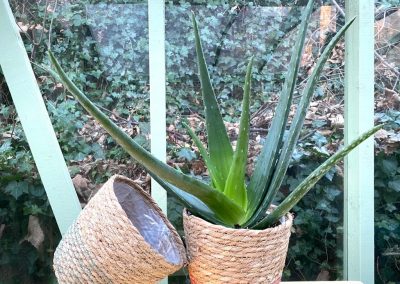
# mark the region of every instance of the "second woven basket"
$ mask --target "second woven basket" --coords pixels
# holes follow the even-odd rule
[[[228,228],[218,225],[212,224],[191,214],[185,209],[183,215],[184,228],[189,260],[189,273],[192,284],[196,284],[211,283],[215,284],[230,283],[230,284],[261,283],[265,284],[280,283],[286,257],[293,218],[291,214],[287,214],[281,224],[274,227],[263,230],[237,229]]]
[[[155,283],[181,268],[186,263],[185,250],[180,237],[152,198],[132,181],[121,176],[116,175],[109,180],[89,202],[80,214],[76,221],[63,238],[56,250],[54,257],[54,269],[59,283],[135,283],[140,284]]]

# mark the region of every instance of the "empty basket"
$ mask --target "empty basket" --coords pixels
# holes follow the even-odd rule
[[[124,177],[116,175],[108,180],[82,211],[76,221],[70,228],[57,247],[54,258],[54,268],[57,279],[61,283],[155,283],[181,268],[186,263],[185,250],[182,242],[176,231],[151,197],[132,181]]]

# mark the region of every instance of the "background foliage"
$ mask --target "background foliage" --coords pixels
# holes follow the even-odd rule
[[[43,1],[12,0],[11,4],[40,85],[49,113],[81,202],[85,203],[108,177],[117,172],[132,177],[148,189],[148,178],[84,112],[71,97],[40,68],[40,64],[48,64],[45,55],[49,42],[56,56],[77,84],[122,127],[142,145],[148,146],[149,89],[148,74],[147,6],[139,1]],[[255,157],[260,140],[264,138],[285,73],[288,56],[301,11],[301,7],[293,5],[293,1],[268,0],[251,2],[239,1],[193,1],[169,1],[166,6],[167,92],[169,154],[170,162],[185,171],[204,176],[205,169],[195,149],[179,124],[180,115],[189,119],[201,136],[204,129],[195,60],[189,10],[195,10],[202,28],[201,32],[211,73],[232,139],[236,139],[235,124],[240,113],[241,89],[246,60],[251,54],[256,56],[252,103],[252,129],[251,156]],[[60,238],[58,231],[4,79],[0,72],[0,283],[40,283],[53,281],[51,266],[52,254]],[[295,209],[296,219],[284,278],[292,280],[330,280],[341,278],[343,199],[341,167],[337,167],[326,176]],[[319,162],[336,149],[342,138],[342,123],[340,119],[343,100],[343,46],[339,46],[335,51],[328,67],[324,73],[312,112],[288,173],[282,194],[286,194],[314,169]],[[375,180],[377,283],[399,282],[400,272],[400,153],[397,149],[399,138],[397,132],[389,129],[380,135],[387,142],[377,145]],[[399,90],[398,77],[392,69],[378,64],[376,92],[378,120],[400,120],[396,100]],[[316,11],[309,33],[306,56],[303,61],[300,77],[299,91],[324,43],[320,41],[319,15]],[[390,63],[398,61],[396,33],[389,38],[382,38],[378,50]],[[377,1],[377,19],[392,14],[398,1]],[[170,200],[169,215],[178,225],[182,207]],[[331,19],[339,25],[344,19],[338,12]],[[336,30],[334,25],[326,33],[327,38]],[[320,1],[320,4],[332,5],[332,1]],[[345,1],[336,1],[340,6]],[[296,1],[300,5],[307,1]]]

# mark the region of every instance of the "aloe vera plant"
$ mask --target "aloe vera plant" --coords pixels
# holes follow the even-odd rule
[[[54,56],[49,51],[49,58],[55,70],[48,71],[63,84],[80,103],[129,154],[147,170],[149,174],[171,194],[178,198],[190,211],[212,222],[230,227],[264,228],[272,225],[292,208],[313,186],[323,176],[348,153],[383,126],[376,126],[339,151],[322,164],[308,177],[270,214],[266,213],[281,185],[305,119],[306,112],[310,103],[324,65],[335,46],[352,23],[354,19],[341,28],[326,47],[319,59],[307,83],[286,137],[282,134],[286,131],[290,106],[291,106],[305,40],[307,27],[314,1],[310,0],[304,12],[297,41],[294,47],[286,78],[276,110],[276,114],[249,182],[246,181],[245,170],[247,160],[250,120],[250,95],[253,57],[249,60],[245,80],[239,134],[236,149],[232,147],[220,112],[205,60],[196,19],[192,16],[199,73],[205,110],[208,143],[206,147],[186,123],[184,125],[204,160],[211,176],[211,184],[207,184],[195,178],[189,176],[161,162],[135,142],[119,128],[86,97],[68,77]]]

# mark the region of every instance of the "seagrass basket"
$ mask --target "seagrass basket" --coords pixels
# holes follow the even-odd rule
[[[132,181],[117,175],[110,178],[84,208],[74,224],[69,229],[61,241],[55,252],[54,259],[54,270],[59,283],[155,283],[181,268],[186,262],[185,250],[180,237],[157,205],[148,194]]]
[[[264,283],[262,284],[280,283],[282,273],[285,263],[293,218],[291,214],[287,214],[281,224],[274,227],[263,230],[237,229],[228,228],[218,225],[212,224],[200,218],[190,214],[186,209],[183,213],[183,220],[187,250],[189,261],[189,274],[192,284],[214,283],[212,284],[227,283],[233,284],[236,283]]]

